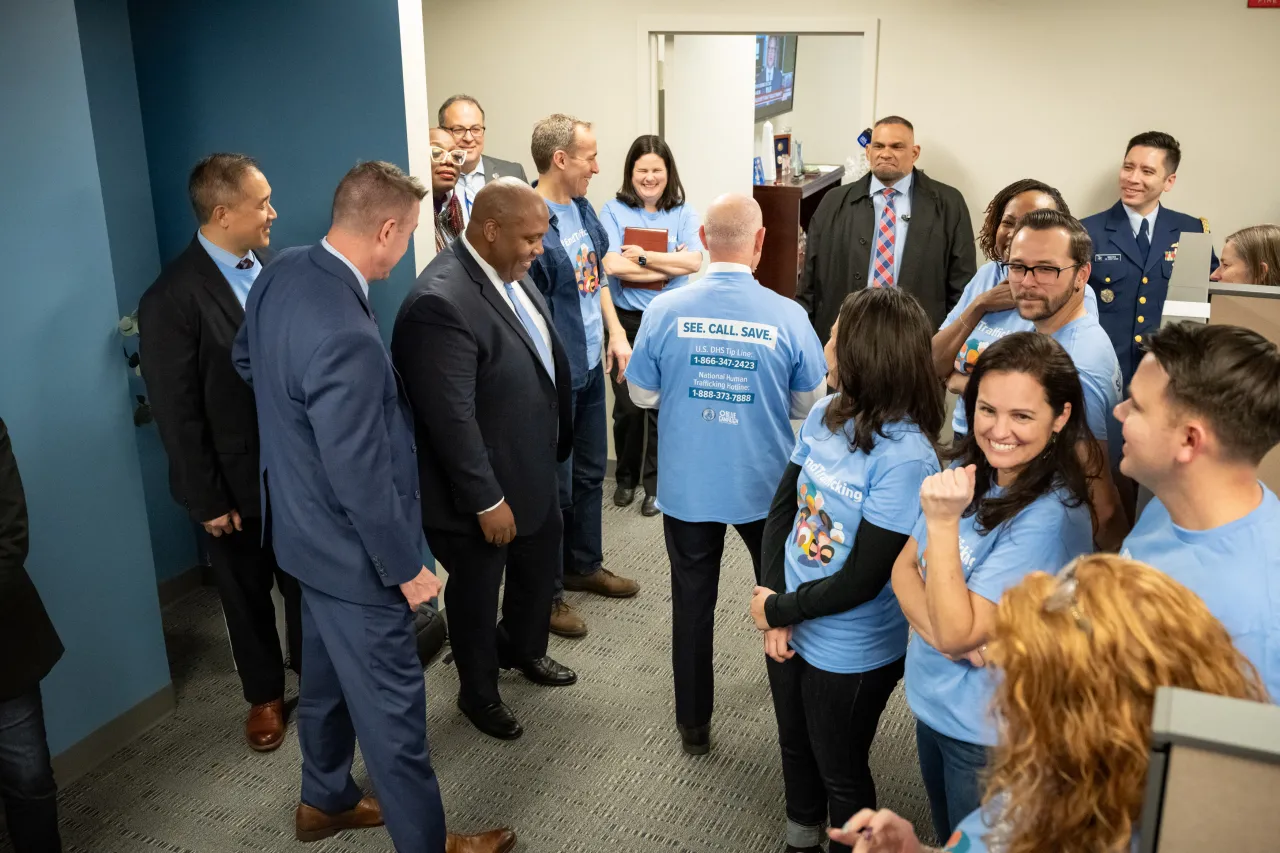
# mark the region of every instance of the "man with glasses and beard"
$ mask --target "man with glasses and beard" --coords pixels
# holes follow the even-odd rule
[[[826,193],[808,229],[805,262],[796,299],[805,307],[820,338],[825,342],[846,294],[865,287],[901,286],[919,300],[936,327],[940,325],[976,271],[973,231],[969,213],[961,192],[929,177],[914,165],[920,154],[911,122],[898,116],[885,116],[875,124],[867,153],[872,172],[858,181]]]
[[[466,159],[462,165],[458,181],[458,193],[465,223],[469,221],[476,194],[487,183],[502,177],[515,177],[527,184],[526,174],[521,164],[498,159],[484,154],[485,142],[485,113],[478,101],[470,95],[458,94],[447,99],[438,112],[438,125],[452,136],[458,149],[466,150]]]
[[[451,133],[440,128],[431,128],[430,134],[432,169],[431,176],[436,248],[437,254],[453,243],[465,228],[462,202],[456,189],[461,169],[466,159],[466,151],[458,147]]]
[[[1108,442],[1120,433],[1111,413],[1122,397],[1120,368],[1109,338],[1095,316],[1086,311],[1085,293],[1090,273],[1091,241],[1081,222],[1055,209],[1038,209],[1025,214],[1019,222],[1009,244],[1008,277],[1019,316],[1033,323],[1037,332],[1055,338],[1071,357],[1080,375],[1089,429],[1100,445],[1103,459],[1109,459]],[[1129,528],[1112,475],[1112,464],[1105,464],[1091,484],[1090,497],[1095,513],[1095,541],[1101,550],[1114,551],[1119,547]]]

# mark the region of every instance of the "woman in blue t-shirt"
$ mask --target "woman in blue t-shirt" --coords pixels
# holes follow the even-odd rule
[[[1010,184],[999,192],[988,205],[978,239],[979,245],[988,260],[967,284],[959,301],[947,316],[932,342],[933,360],[938,377],[946,381],[948,390],[957,395],[962,394],[970,372],[978,356],[992,341],[1011,333],[1034,330],[1034,323],[1022,318],[1016,309],[1004,266],[1010,241],[1020,218],[1032,210],[1048,208],[1070,215],[1069,207],[1057,189],[1035,179],[1023,179]],[[952,428],[957,440],[968,432],[964,406],[958,403],[953,413]],[[1097,316],[1096,299],[1091,288],[1086,291],[1086,310]]]
[[[921,769],[937,834],[944,839],[980,800],[979,775],[996,740],[996,726],[987,711],[995,682],[983,665],[983,652],[1002,593],[1035,569],[1055,572],[1073,558],[1092,551],[1092,513],[1089,501],[1089,472],[1101,466],[1101,452],[1089,437],[1080,378],[1070,356],[1054,338],[1034,332],[1017,332],[994,341],[979,357],[962,398],[973,429],[956,448],[953,467],[927,479],[920,490],[922,514],[893,568],[893,589],[916,635],[909,646],[906,668],[906,696],[917,721],[917,742]]]
[[[766,661],[779,731],[786,799],[788,851],[820,851],[824,825],[840,825],[857,811],[877,802],[867,756],[882,712],[903,671],[908,627],[889,585],[891,569],[919,514],[919,491],[925,478],[940,469],[934,444],[944,419],[941,390],[928,359],[931,324],[917,301],[903,290],[885,288],[860,290],[846,298],[827,345],[828,383],[840,390],[816,403],[802,426],[766,524],[762,554],[762,580],[750,605],[757,627],[765,632]],[[836,843],[831,851],[848,850]]]
[[[642,135],[635,140],[626,156],[621,187],[615,198],[604,205],[599,217],[609,236],[609,249],[603,260],[604,271],[610,276],[609,290],[619,320],[632,346],[646,308],[658,292],[679,287],[701,268],[702,258],[698,215],[684,200],[684,192],[670,147],[656,135]],[[617,457],[614,504],[626,507],[633,502],[637,485],[644,486],[643,515],[657,516],[657,409],[639,409],[631,400],[626,388],[611,375],[614,394],[613,425]],[[627,228],[665,231],[666,251],[651,251],[625,242]]]
[[[1225,697],[1266,702],[1266,693],[1253,667],[1232,643],[1228,633],[1198,596],[1153,567],[1107,553],[1076,560],[1054,577],[1036,572],[1005,594],[997,608],[990,647],[992,665],[1004,676],[995,694],[994,711],[1002,719],[1001,744],[995,749],[984,803],[957,824],[944,849],[950,853],[1040,853],[1069,850],[1093,853],[1127,853],[1138,849],[1137,829],[1144,799],[1155,694],[1159,687],[1176,687]],[[909,822],[891,812],[865,810],[830,835],[862,853],[928,853]]]

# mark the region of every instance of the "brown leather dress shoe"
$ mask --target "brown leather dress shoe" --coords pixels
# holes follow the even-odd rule
[[[566,638],[576,638],[584,636],[589,632],[585,621],[573,606],[563,601],[553,602],[549,627],[550,632]]]
[[[446,844],[446,853],[506,853],[514,848],[516,841],[516,834],[509,829],[501,828],[475,835],[460,835],[452,833],[448,834]]]
[[[581,575],[566,571],[563,580],[564,589],[572,591],[585,591],[612,598],[627,598],[637,595],[640,585],[634,580],[621,577],[602,567],[589,575]]]
[[[345,830],[378,827],[384,824],[379,804],[374,796],[364,796],[353,809],[336,814],[329,814],[304,803],[298,805],[295,815],[296,838],[302,842],[313,842],[327,838]]]
[[[252,706],[245,725],[246,739],[252,750],[259,752],[268,752],[277,749],[283,741],[285,732],[284,703],[282,698],[270,702]]]

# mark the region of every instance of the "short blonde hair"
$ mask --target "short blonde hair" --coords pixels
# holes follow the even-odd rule
[[[1280,225],[1272,224],[1262,224],[1241,229],[1226,238],[1226,243],[1232,243],[1249,271],[1252,284],[1280,286]],[[1268,266],[1265,275],[1261,269],[1264,263]]]
[[[566,114],[553,114],[538,121],[534,126],[531,144],[531,152],[536,169],[540,175],[550,171],[554,155],[558,151],[568,151],[572,148],[577,128],[591,129],[591,123]]]
[[[365,234],[375,232],[387,220],[400,218],[426,195],[427,190],[418,179],[405,173],[394,164],[383,161],[371,161],[358,164],[345,175],[335,191],[332,213],[332,223],[354,233]]]

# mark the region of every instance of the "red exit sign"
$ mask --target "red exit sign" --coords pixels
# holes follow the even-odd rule
[[[1248,0],[1248,8],[1280,8],[1280,0]]]

